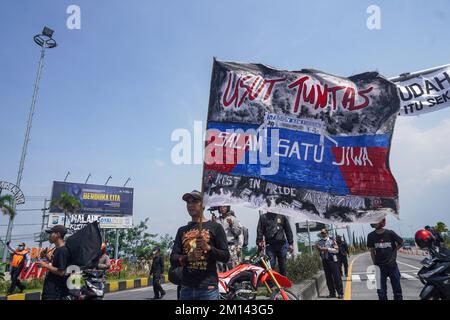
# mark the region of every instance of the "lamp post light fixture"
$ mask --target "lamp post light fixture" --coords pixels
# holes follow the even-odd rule
[[[27,125],[21,157],[17,179],[16,185],[20,187],[21,182],[22,178],[27,150],[30,134],[37,96],[38,94],[40,81],[42,73],[45,51],[47,49],[55,48],[57,45],[56,41],[52,38],[54,31],[48,27],[44,27],[42,33],[34,36],[33,38],[35,43],[41,47],[41,53],[34,88],[29,114],[28,118]],[[13,225],[13,218],[10,217],[7,230],[5,243],[11,240],[11,237]],[[5,244],[2,261],[4,264],[6,261],[8,251]],[[14,209],[15,208],[16,204],[13,204]]]

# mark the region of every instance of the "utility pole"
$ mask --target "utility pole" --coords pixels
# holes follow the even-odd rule
[[[20,188],[24,167],[27,150],[32,124],[33,116],[35,112],[35,108],[43,66],[45,54],[45,50],[53,48],[57,46],[56,41],[52,38],[54,31],[47,27],[44,27],[42,34],[35,35],[33,39],[35,43],[41,47],[41,53],[34,88],[28,119],[20,163],[19,168],[16,185]],[[14,218],[10,217],[7,230],[6,237],[6,243],[11,239],[12,230],[13,226],[13,219]],[[3,256],[2,261],[4,264],[6,261],[7,253],[6,244],[5,244]],[[14,202],[13,206],[14,210],[16,206]]]

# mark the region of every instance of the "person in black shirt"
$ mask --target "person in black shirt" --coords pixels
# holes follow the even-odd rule
[[[46,231],[49,235],[49,241],[51,244],[55,244],[56,247],[51,258],[48,254],[45,260],[40,260],[37,263],[39,266],[48,270],[44,282],[42,294],[42,300],[61,300],[69,295],[67,284],[68,275],[66,275],[66,268],[68,267],[69,251],[65,246],[64,237],[66,235],[67,231],[65,227],[61,225],[57,225]],[[51,263],[44,261],[48,259]]]
[[[343,276],[343,274],[346,278],[348,275],[348,259],[349,251],[348,246],[346,242],[342,240],[342,236],[338,235],[336,237],[336,242],[339,248],[338,256],[339,268],[340,275]],[[344,267],[344,274],[342,271],[342,267]]]
[[[187,225],[178,229],[170,258],[172,266],[183,266],[183,270],[181,280],[181,285],[180,300],[218,300],[219,296],[217,267],[216,266],[217,262],[227,263],[230,257],[225,231],[221,225],[215,222],[205,220],[202,194],[195,190],[190,193],[184,194],[182,198],[186,203],[188,212],[192,219]]]
[[[403,244],[404,240],[393,231],[384,229],[387,220],[383,219],[382,221],[376,224],[370,224],[376,230],[368,234],[367,241],[367,245],[370,250],[373,263],[379,267],[380,277],[380,287],[377,291],[380,300],[388,300],[387,293],[387,279],[389,276],[395,300],[403,300],[402,291],[400,280],[401,276],[396,260],[397,256],[397,252]]]
[[[262,214],[259,219],[257,229],[257,237],[256,242],[257,246],[261,248],[266,244],[266,251],[270,259],[271,267],[275,269],[277,259],[280,273],[286,277],[286,261],[287,249],[292,253],[293,249],[293,234],[288,219],[283,215],[267,212],[266,214]],[[288,245],[286,248],[286,241]],[[264,236],[265,242],[263,239]]]
[[[153,299],[162,299],[166,293],[164,289],[162,288],[161,283],[161,277],[164,271],[164,260],[162,256],[161,255],[160,249],[159,247],[155,247],[154,251],[154,255],[150,272],[150,275],[153,275],[153,285],[154,295]]]

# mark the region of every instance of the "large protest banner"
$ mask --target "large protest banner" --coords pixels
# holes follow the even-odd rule
[[[212,73],[203,177],[204,202],[205,206],[237,205],[289,215],[300,219],[330,223],[373,222],[378,221],[387,214],[398,215],[398,187],[389,167],[389,154],[393,130],[400,105],[396,85],[374,72],[365,73],[346,78],[339,77],[315,70],[287,71],[274,69],[260,64],[249,64],[215,61]]]
[[[413,116],[439,110],[450,106],[450,65],[431,69],[428,71],[423,71],[415,72],[411,74],[407,74],[403,77],[398,77],[393,80],[397,85],[401,103],[400,116]]]

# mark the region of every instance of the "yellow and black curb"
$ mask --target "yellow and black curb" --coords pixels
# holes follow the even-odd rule
[[[138,278],[136,279],[124,280],[116,281],[112,281],[105,284],[105,294],[108,293],[133,289],[150,286],[153,284],[152,278]],[[41,300],[41,294],[40,290],[35,292],[24,293],[5,296],[0,296],[0,300]],[[162,283],[166,283],[168,281],[168,277],[165,273]]]

